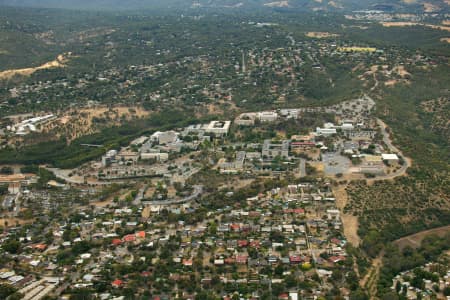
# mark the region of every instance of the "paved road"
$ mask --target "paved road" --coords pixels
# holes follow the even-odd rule
[[[181,199],[174,200],[154,201],[148,202],[151,203],[153,205],[167,205],[180,204],[192,201],[199,197],[203,192],[203,186],[197,185],[196,186],[195,184],[193,193],[191,195]]]
[[[403,155],[403,153],[394,145],[393,144],[389,134],[386,130],[387,126],[382,120],[378,119],[377,118],[377,123],[381,128],[381,132],[383,136],[383,142],[387,145],[391,152],[395,152],[400,156],[402,157],[405,162],[396,172],[382,176],[380,176],[376,178],[377,180],[382,179],[392,179],[396,177],[404,175],[407,169],[412,166],[412,162],[411,159]]]
[[[341,155],[337,152],[329,152],[331,153],[326,153],[322,154],[322,161],[324,164],[325,168],[325,172],[328,176],[330,174],[334,175],[339,173],[343,174],[347,173],[351,165],[351,161],[348,158]]]
[[[81,185],[85,184],[84,180],[83,178],[75,177],[76,176],[71,177],[70,178],[69,173],[73,172],[70,170],[55,168],[47,168],[49,167],[45,168],[55,174],[56,177],[64,180],[68,183]],[[93,185],[109,185],[113,183],[120,184],[124,182],[115,181],[109,182],[111,181],[97,181],[95,182],[89,182],[86,184]]]
[[[134,200],[133,201],[133,205],[139,206],[144,197],[145,192],[148,186],[149,185],[144,185],[144,186],[140,188]]]
[[[306,170],[306,160],[302,158],[300,158],[299,167],[299,176],[301,177],[305,177],[307,175]]]

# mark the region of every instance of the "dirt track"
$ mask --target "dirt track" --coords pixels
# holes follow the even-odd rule
[[[29,76],[35,72],[39,70],[54,68],[64,67],[66,62],[67,62],[67,58],[63,55],[60,55],[54,60],[46,63],[40,66],[32,68],[14,69],[0,72],[0,80],[7,80],[17,75],[24,76]]]
[[[438,25],[428,24],[413,22],[381,22],[382,26],[387,27],[397,27],[416,26],[422,26],[438,30],[449,31],[450,31],[450,27],[448,26],[442,26]]]
[[[407,246],[411,246],[413,248],[418,248],[425,237],[426,237],[433,234],[442,237],[449,233],[450,233],[450,225],[446,226],[423,231],[401,238],[393,242],[395,244],[401,249],[402,249]]]
[[[345,189],[346,186],[342,185],[335,188],[333,188],[333,192],[336,198],[336,205],[341,212],[341,217],[343,225],[344,234],[347,239],[353,246],[357,247],[360,243],[360,238],[357,233],[358,227],[359,225],[357,217],[350,214],[346,214],[342,212],[347,203],[348,199],[347,193]]]

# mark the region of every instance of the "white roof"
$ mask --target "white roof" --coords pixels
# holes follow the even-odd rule
[[[293,300],[298,300],[298,293],[296,292],[290,292],[289,295],[290,299]]]
[[[26,277],[24,277],[20,275],[15,275],[17,276],[13,276],[7,279],[11,282],[14,283],[15,283],[19,281],[20,281],[25,278]]]
[[[382,154],[382,159],[385,160],[397,160],[399,159],[397,155],[395,154]]]
[[[2,279],[6,279],[15,275],[15,271],[11,271],[7,272],[4,272],[0,273],[0,278]]]
[[[83,276],[83,280],[86,281],[92,281],[94,279],[94,275],[90,274],[87,274]]]

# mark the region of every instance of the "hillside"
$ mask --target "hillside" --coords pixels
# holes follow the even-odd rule
[[[449,4],[444,0],[397,0],[391,1],[369,0],[362,1],[348,0],[288,0],[284,1],[270,0],[168,0],[164,1],[154,0],[135,0],[125,1],[111,0],[113,1],[101,0],[88,1],[86,0],[76,1],[64,0],[60,1],[54,0],[45,0],[41,1],[31,0],[0,0],[0,5],[26,7],[66,8],[71,9],[92,10],[136,10],[145,9],[149,10],[184,9],[198,9],[205,8],[228,9],[239,9],[239,10],[260,8],[273,9],[317,11],[323,10],[328,11],[346,11],[368,9],[391,11],[437,12],[449,11]]]

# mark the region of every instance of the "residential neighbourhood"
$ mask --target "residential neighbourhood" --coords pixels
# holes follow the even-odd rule
[[[0,0],[0,300],[413,300],[450,300],[450,197],[449,193],[450,89],[449,62],[450,2],[446,0],[357,1],[351,0],[142,0],[136,1]]]
[[[19,255],[10,250],[8,257],[19,262],[3,269],[0,274],[3,281],[18,287],[26,299],[41,299],[48,294],[62,296],[70,289],[105,286],[112,287],[112,292],[98,292],[99,299],[119,299],[114,291],[124,291],[143,283],[149,286],[143,293],[157,294],[161,299],[183,298],[191,300],[194,287],[205,288],[219,284],[240,289],[254,285],[264,290],[279,288],[279,300],[287,296],[293,299],[322,297],[338,285],[333,276],[350,267],[351,259],[348,255],[341,217],[332,188],[332,181],[341,178],[362,178],[381,177],[402,171],[401,153],[383,142],[382,131],[371,114],[374,104],[370,98],[366,97],[329,107],[249,113],[232,121],[213,121],[139,137],[120,149],[108,150],[99,161],[93,161],[72,170],[47,168],[53,179],[45,184],[52,189],[44,193],[27,189],[26,175],[2,176],[4,181],[10,183],[9,194],[3,201],[3,207],[12,218],[26,215],[28,219],[40,218],[39,213],[56,214],[70,205],[78,207],[68,219],[47,219],[44,232],[37,231],[34,226],[11,224],[3,233],[3,242],[11,248],[9,236],[20,236],[16,249],[23,249]],[[290,178],[288,185],[276,186],[248,196],[233,205],[207,211],[200,205],[201,197],[208,197],[208,185],[197,178],[206,166],[222,176],[268,176],[272,178]],[[335,123],[325,122],[322,127],[288,136],[267,138],[246,143],[235,141],[241,130],[264,130],[265,126],[297,120],[310,113],[334,114]],[[249,116],[256,116],[261,123],[238,123]],[[224,198],[234,199],[235,193],[231,185]],[[122,193],[127,185],[135,186],[134,191]],[[305,289],[295,289],[300,279]],[[311,180],[310,174],[320,174],[319,179]],[[57,194],[60,204],[51,206]],[[127,271],[127,266],[133,266],[133,272]],[[234,297],[232,292],[222,297]],[[268,267],[275,268],[274,274]]]

